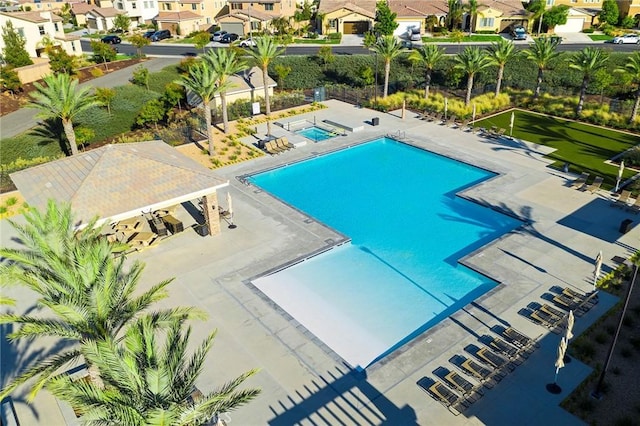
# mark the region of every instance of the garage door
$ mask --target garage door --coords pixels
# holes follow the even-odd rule
[[[229,33],[233,33],[237,34],[241,36],[244,36],[244,25],[241,23],[221,23],[220,25],[220,29],[228,32]]]
[[[344,28],[344,34],[363,34],[369,30],[369,21],[357,21],[355,22],[345,22],[343,26]]]
[[[559,33],[573,33],[582,32],[584,23],[584,18],[568,18],[567,23],[562,25],[558,25],[554,28],[554,32]]]
[[[415,28],[420,29],[421,25],[420,21],[411,22],[407,21],[408,22],[398,22],[398,26],[392,35],[402,37],[407,35],[408,31],[413,28]]]

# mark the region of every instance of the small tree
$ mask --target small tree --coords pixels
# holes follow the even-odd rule
[[[149,83],[150,73],[148,69],[141,65],[133,71],[132,80],[131,80],[133,84],[144,87],[149,91]]]
[[[290,73],[292,70],[291,66],[287,66],[280,64],[276,64],[274,68],[274,70],[276,73],[278,77],[278,85],[282,90],[283,86],[283,83],[286,78]]]
[[[391,11],[386,1],[381,1],[377,2],[376,7],[376,15],[374,27],[374,32],[380,36],[393,35],[393,33],[398,26],[398,23],[396,22],[397,14],[392,12]]]
[[[425,22],[425,29],[430,32],[433,32],[434,28],[438,25],[438,18],[434,15],[430,15],[426,17]]]
[[[116,91],[111,88],[101,87],[97,87],[95,93],[95,97],[102,105],[106,106],[110,116],[111,114],[110,106],[112,102],[116,95]]]
[[[105,67],[105,71],[109,69],[107,63],[113,60],[117,57],[117,53],[115,49],[111,45],[97,41],[91,41],[90,45],[93,52],[93,60],[97,63],[103,63]]]
[[[468,13],[470,17],[469,22],[469,26],[468,31],[470,37],[475,26],[475,22],[477,15],[478,5],[479,7],[477,0],[468,0],[468,3],[462,9]]]
[[[607,23],[611,25],[617,25],[619,20],[620,16],[618,5],[615,0],[604,0],[602,4],[602,8],[599,14],[599,19],[601,23]]]
[[[162,99],[168,108],[172,108],[177,105],[181,109],[180,101],[185,97],[185,92],[183,86],[172,82],[166,85],[164,93]]]
[[[202,49],[203,53],[205,53],[205,48],[210,41],[210,33],[206,31],[201,31],[197,33],[192,37],[195,48]]]
[[[377,41],[377,39],[376,34],[371,31],[369,31],[364,34],[364,38],[363,43],[364,47],[369,49],[373,47]]]
[[[549,29],[553,30],[557,25],[561,25],[566,24],[568,16],[569,7],[565,5],[557,5],[559,6],[554,6],[544,13],[543,22]]]
[[[143,47],[148,45],[152,42],[147,38],[140,34],[135,34],[130,37],[129,38],[130,43],[137,49],[137,56],[139,57],[143,57],[142,50]]]
[[[131,18],[126,14],[118,14],[114,19],[114,29],[118,30],[119,29],[123,31],[124,32],[128,32],[131,24]]]
[[[461,2],[458,0],[447,0],[448,8],[448,12],[446,18],[447,27],[450,31],[456,28],[458,28],[461,22],[463,12]]]
[[[364,66],[360,69],[358,74],[364,85],[365,86],[370,86],[374,84],[375,80],[375,73],[371,66]]]
[[[85,144],[95,137],[95,133],[93,129],[86,127],[75,127],[74,130],[76,139],[76,143],[81,146]]]
[[[155,99],[144,104],[139,113],[136,119],[136,123],[140,126],[144,126],[146,125],[153,124],[156,130],[158,129],[157,123],[163,119],[165,114],[165,110],[162,101]]]
[[[15,30],[11,21],[9,20],[2,28],[2,38],[4,43],[3,56],[5,62],[15,68],[33,64],[33,62],[25,48],[26,39]]]
[[[324,69],[326,70],[328,64],[333,63],[335,60],[335,55],[333,54],[332,47],[327,45],[320,47],[319,51],[318,52],[318,56],[322,62],[323,64]]]
[[[15,94],[22,86],[21,82],[17,73],[9,66],[0,66],[0,87],[2,91],[7,91],[11,93],[14,98]]]
[[[57,73],[59,72],[71,75],[75,75],[76,61],[76,57],[67,53],[65,50],[59,47],[54,47],[47,52],[50,61],[49,65],[52,72]]]

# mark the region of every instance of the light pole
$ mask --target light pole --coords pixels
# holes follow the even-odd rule
[[[624,318],[629,302],[630,298],[636,279],[638,272],[638,266],[636,263],[634,270],[634,272],[625,300],[622,310],[617,328],[604,365],[595,389],[591,394],[592,397],[599,400],[602,398],[601,389],[614,349],[622,327]]]
[[[377,109],[378,104],[377,103],[378,82],[378,68],[377,51],[375,51],[374,54],[375,65],[374,77],[375,81],[374,94],[374,109],[378,110]]]

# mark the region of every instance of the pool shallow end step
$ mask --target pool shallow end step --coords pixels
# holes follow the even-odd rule
[[[353,133],[361,131],[365,130],[364,129],[364,125],[361,123],[357,124],[349,123],[342,123],[326,119],[322,121],[329,125],[343,129],[349,131]]]

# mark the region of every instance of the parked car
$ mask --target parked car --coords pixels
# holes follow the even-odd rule
[[[509,31],[511,36],[512,36],[513,40],[526,40],[527,38],[527,33],[526,28],[521,25],[514,25],[512,26],[511,26]]]
[[[212,41],[220,42],[222,37],[227,34],[227,31],[223,30],[218,31],[214,32],[211,38],[211,42]]]
[[[412,41],[408,40],[400,40],[400,44],[402,48],[409,49],[409,50],[414,48],[414,45]]]
[[[630,34],[626,34],[622,36],[618,36],[613,38],[612,42],[615,44],[640,44],[640,37],[637,35],[639,34],[631,33]]]
[[[102,43],[111,44],[120,44],[121,42],[121,38],[115,35],[108,35],[103,37],[102,36],[101,41]]]
[[[220,40],[221,43],[231,43],[237,40],[238,40],[239,36],[238,34],[232,33],[227,33],[222,36]]]
[[[150,38],[153,42],[171,38],[171,34],[169,30],[157,30]]]
[[[239,46],[247,48],[248,47],[255,47],[256,45],[255,39],[251,38],[250,39],[246,39],[239,42]]]
[[[411,41],[422,41],[422,37],[419,28],[410,28],[408,32],[408,36],[407,38]]]
[[[156,32],[158,30],[147,30],[143,35],[143,37],[148,38],[150,39]]]

